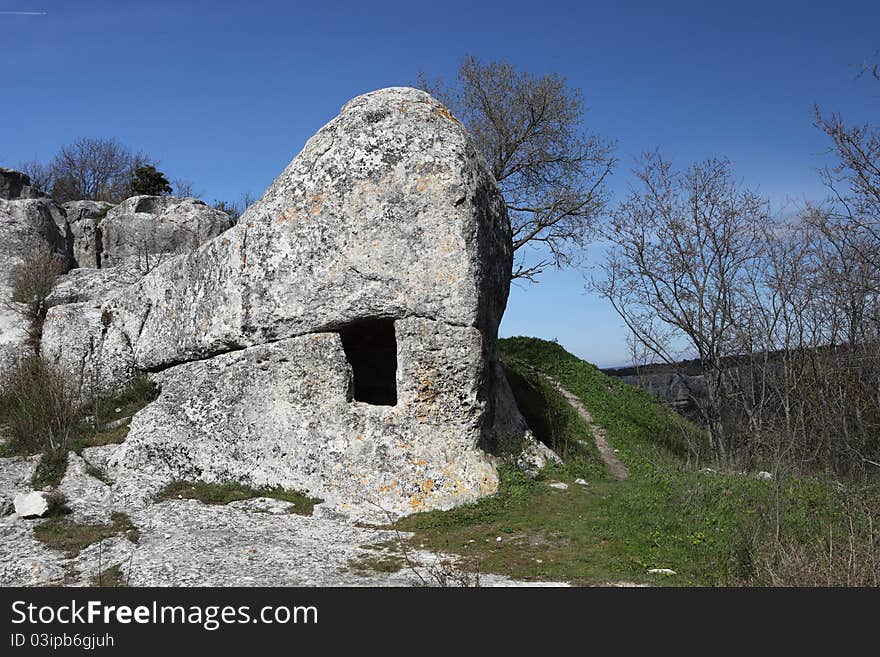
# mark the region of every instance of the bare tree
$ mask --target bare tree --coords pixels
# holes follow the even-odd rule
[[[172,180],[173,194],[174,196],[184,198],[200,198],[201,193],[195,191],[194,184],[193,182],[187,179],[178,177]]]
[[[727,160],[707,160],[679,173],[657,153],[644,154],[640,168],[635,172],[642,186],[631,192],[600,231],[610,246],[603,268],[605,277],[594,285],[610,302],[638,341],[656,357],[674,367],[688,351],[697,356],[705,378],[707,396],[692,394],[710,434],[713,448],[720,459],[726,459],[727,440],[723,418],[725,357],[734,334],[740,292],[749,263],[760,247],[759,227],[768,220],[767,204],[753,192],[741,188],[733,181]]]
[[[583,125],[585,110],[581,93],[569,86],[564,78],[556,74],[537,76],[517,70],[505,61],[484,63],[468,56],[461,64],[455,85],[431,84],[420,74],[420,86],[445,103],[470,131],[487,162],[505,198],[512,226],[514,250],[518,252],[513,277],[532,281],[549,266],[570,264],[584,244],[595,221],[604,211],[608,197],[605,183],[615,163],[612,153],[613,144],[585,131]],[[525,260],[526,245],[538,248],[536,262]]]
[[[34,160],[19,164],[18,169],[29,176],[30,182],[30,186],[38,192],[49,193],[52,188],[54,181],[54,177],[52,167],[38,161]]]
[[[154,166],[158,163],[142,153],[133,153],[116,139],[80,138],[73,143],[61,148],[50,163],[52,187],[51,195],[59,202],[84,199],[106,201],[113,203],[120,202],[129,196],[132,173],[138,166],[149,165]]]

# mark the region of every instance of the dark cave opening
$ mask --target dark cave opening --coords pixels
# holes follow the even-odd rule
[[[396,373],[397,369],[397,346],[393,319],[371,319],[354,322],[339,330],[346,357],[353,370],[354,384],[354,400],[370,404],[393,406],[397,403]]]

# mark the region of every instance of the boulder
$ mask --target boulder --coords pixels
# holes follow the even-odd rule
[[[20,262],[31,252],[38,250],[48,250],[66,259],[68,249],[66,240],[58,228],[57,221],[58,217],[63,217],[63,209],[48,198],[33,199],[0,200],[0,287],[5,287],[8,283],[8,277],[12,267]]]
[[[0,199],[10,200],[22,198],[35,198],[42,196],[30,187],[30,179],[28,175],[22,172],[12,169],[0,167]]]
[[[229,229],[233,222],[226,213],[211,207],[199,199],[150,196],[137,196],[128,199],[107,212],[95,229],[93,250],[95,254],[96,264],[79,263],[84,266],[111,267],[127,263],[137,263],[145,274],[170,256],[192,251],[205,242]],[[79,250],[85,250],[85,244]]]
[[[66,216],[66,233],[72,245],[72,254],[76,267],[85,268],[97,268],[101,266],[100,259],[102,247],[99,239],[100,235],[99,226],[113,205],[109,203],[100,201],[80,200],[63,204]]]
[[[67,267],[67,244],[57,226],[56,219],[63,216],[63,210],[49,198],[23,199],[19,198],[14,200],[0,199],[0,372],[5,370],[28,352],[24,323],[21,315],[11,301],[10,275],[16,265],[20,264],[32,251],[45,251],[55,253]]]
[[[41,491],[33,491],[33,492],[17,494],[14,498],[13,503],[16,514],[23,518],[43,517],[50,509],[50,498],[48,493]]]
[[[105,302],[54,307],[47,318],[44,343],[52,343],[53,358],[112,378],[149,370],[161,389],[160,398],[134,417],[127,440],[107,461],[112,479],[124,482],[129,472],[160,479],[228,480],[300,489],[357,518],[459,505],[497,490],[497,473],[488,449],[499,443],[498,432],[527,432],[498,368],[495,338],[508,295],[512,260],[511,233],[503,199],[491,174],[463,126],[429,94],[409,88],[391,88],[357,97],[317,134],[235,226],[186,255],[174,257]],[[162,197],[137,197],[110,211],[103,225],[109,228],[117,217],[169,212]],[[116,239],[106,229],[104,247],[124,254],[135,239]]]

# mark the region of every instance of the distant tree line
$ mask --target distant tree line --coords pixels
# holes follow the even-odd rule
[[[635,173],[639,183],[601,225],[599,232],[610,246],[601,277],[592,284],[610,301],[633,335],[634,359],[643,363],[660,361],[676,366],[696,353],[707,391],[692,398],[711,437],[712,455],[721,461],[747,465],[760,462],[807,471],[861,472],[880,469],[880,126],[850,126],[838,115],[825,115],[816,107],[815,123],[828,137],[836,163],[820,172],[830,195],[825,202],[808,204],[787,220],[771,217],[768,201],[736,182],[728,161],[714,158],[678,170],[658,153],[644,154]]]

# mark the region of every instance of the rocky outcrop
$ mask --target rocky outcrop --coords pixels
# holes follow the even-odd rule
[[[5,371],[18,359],[27,352],[25,326],[20,315],[11,303],[10,276],[16,265],[20,264],[30,253],[37,251],[55,253],[63,263],[67,264],[67,244],[57,225],[57,218],[63,216],[63,210],[49,198],[15,198],[11,199],[0,199],[0,371]],[[11,187],[6,183],[7,191]]]
[[[226,213],[212,208],[199,199],[153,196],[134,196],[115,206],[107,203],[92,201],[78,201],[65,204],[69,236],[72,244],[72,254],[79,268],[104,268],[136,264],[142,271],[141,276],[172,256],[192,251],[203,243],[228,229],[233,223]]]
[[[100,201],[81,200],[69,202],[63,205],[65,212],[65,228],[68,239],[71,244],[71,253],[77,267],[84,268],[97,268],[101,266],[101,253],[102,249],[99,226],[113,205],[109,203]]]
[[[339,116],[319,131],[236,226],[190,253],[170,260],[102,304],[90,302],[52,308],[43,331],[56,364],[74,370],[96,372],[110,385],[134,371],[151,371],[162,389],[159,399],[134,417],[127,441],[107,463],[112,472],[151,470],[159,479],[231,480],[300,488],[357,517],[453,506],[493,492],[498,484],[493,459],[480,447],[493,444],[496,431],[519,426],[500,414],[516,412],[515,405],[498,401],[510,392],[498,384],[496,333],[507,299],[512,259],[509,223],[498,187],[460,122],[430,96],[414,89],[392,88],[360,96],[346,105]],[[103,225],[110,227],[115,217],[138,215],[151,200],[140,197],[110,211]],[[124,244],[105,231],[105,249]]]
[[[31,182],[29,176],[22,172],[12,169],[0,167],[0,199],[6,200],[39,198],[44,196],[31,187]]]
[[[118,292],[140,280],[145,275],[137,263],[133,262],[114,267],[98,269],[80,268],[74,269],[59,277],[46,303],[49,307],[61,305],[91,301],[100,304],[108,300]]]
[[[98,267],[110,267],[135,262],[146,272],[154,268],[161,262],[171,256],[192,251],[205,242],[231,228],[232,222],[226,213],[212,208],[199,199],[149,196],[137,196],[128,199],[108,212],[105,218],[98,225],[95,239],[100,241]]]

